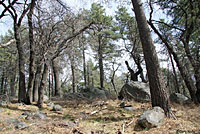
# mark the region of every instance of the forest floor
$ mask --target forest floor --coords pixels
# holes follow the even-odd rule
[[[91,102],[58,100],[53,102],[54,104],[58,104],[63,107],[63,111],[52,111],[52,108],[44,104],[44,108],[40,109],[35,105],[24,105],[20,106],[14,103],[9,104],[4,107],[0,107],[1,110],[0,115],[0,133],[5,134],[124,134],[143,134],[200,134],[200,106],[193,105],[186,106],[182,106],[175,104],[172,105],[172,109],[178,120],[176,120],[165,118],[163,124],[158,127],[148,130],[136,131],[134,130],[137,120],[144,111],[151,108],[151,103],[141,103],[133,101],[126,103],[133,106],[133,111],[127,111],[119,106],[122,101],[116,100],[107,100],[102,101],[100,100]],[[39,120],[35,119],[31,120],[26,120],[22,115],[25,111],[34,112],[37,110],[40,110],[48,116],[45,120]],[[5,120],[9,118],[14,118],[26,123],[28,126],[22,129],[17,129],[10,123],[9,125]]]

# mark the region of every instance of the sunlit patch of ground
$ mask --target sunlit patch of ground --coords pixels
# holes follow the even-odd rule
[[[25,105],[19,106],[16,104],[10,104],[6,107],[1,108],[4,110],[0,113],[0,133],[5,134],[69,134],[118,134],[122,133],[123,129],[125,134],[191,134],[200,134],[200,106],[193,105],[187,106],[172,105],[172,109],[176,116],[178,120],[175,120],[166,118],[161,126],[149,130],[133,131],[137,120],[142,113],[148,109],[151,109],[151,103],[141,103],[133,101],[131,102],[127,102],[127,105],[132,105],[134,109],[133,111],[127,111],[119,107],[121,101],[117,100],[97,101],[92,102],[84,101],[74,101],[58,100],[53,103],[62,105],[63,111],[58,112],[52,111],[52,107],[49,107],[45,104],[43,109],[39,109],[42,110],[49,117],[45,120],[27,120],[20,115],[26,111],[34,112],[38,110],[37,106],[33,105]],[[29,126],[21,130],[15,129],[13,125],[5,122],[5,120],[9,118],[15,118],[26,123]],[[67,124],[64,122],[71,123],[66,125]]]

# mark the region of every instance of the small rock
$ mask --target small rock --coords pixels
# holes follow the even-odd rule
[[[7,101],[0,101],[0,106],[6,106],[8,104]]]
[[[32,115],[31,114],[30,112],[26,111],[21,115],[28,116]]]
[[[23,129],[27,127],[27,124],[24,122],[20,122],[16,124],[15,127],[17,129]]]
[[[48,102],[49,100],[49,98],[46,94],[45,96],[44,94],[43,99],[44,102]]]
[[[21,106],[25,105],[22,103],[16,103],[16,105]]]
[[[16,119],[14,118],[8,118],[10,119],[6,119],[5,122],[8,123],[16,124],[20,122]]]
[[[125,102],[122,102],[119,106],[121,107],[119,108],[124,108],[125,106]]]
[[[59,105],[54,105],[53,107],[53,111],[62,111],[62,107]]]
[[[143,129],[147,128],[148,129],[155,127],[156,127],[162,124],[163,121],[165,116],[164,111],[162,108],[158,107],[155,107],[151,110],[149,110],[143,113],[138,120],[135,128],[137,128],[137,126],[139,126]]]
[[[4,111],[2,110],[4,109],[0,108],[0,113]]]
[[[133,111],[133,107],[131,106],[125,106],[124,109],[128,111]]]
[[[63,123],[62,121],[60,125],[65,126],[71,128],[73,128],[77,126],[76,124],[70,121],[63,121]]]
[[[40,111],[36,111],[34,115],[33,114],[33,119],[39,119],[43,120],[47,118],[47,115],[44,113]]]
[[[47,106],[52,107],[54,106],[54,103],[53,102],[49,102],[47,105]]]

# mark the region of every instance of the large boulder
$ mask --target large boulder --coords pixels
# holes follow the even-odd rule
[[[141,101],[143,102],[147,101],[151,101],[151,97],[149,85],[146,83],[135,81],[131,81],[129,82],[124,85],[119,93],[119,94],[118,98],[121,99],[125,99],[123,98],[129,99],[133,99],[137,101]]]
[[[111,97],[112,96],[111,93],[110,93],[104,89],[96,87],[88,87],[86,88],[82,90],[81,89],[81,94],[82,92],[83,96],[89,99],[106,99]]]
[[[190,98],[187,97],[182,94],[178,93],[174,93],[169,96],[171,97],[169,97],[171,102],[174,102],[180,104],[190,104],[192,102]]]
[[[138,128],[138,126],[143,129],[149,129],[155,127],[156,127],[162,124],[165,116],[164,111],[162,108],[158,107],[154,107],[152,110],[148,110],[142,114],[138,120],[137,121],[136,125]]]

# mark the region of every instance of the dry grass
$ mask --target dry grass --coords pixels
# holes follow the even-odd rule
[[[45,120],[25,120],[25,118],[20,116],[24,111],[28,111],[33,112],[39,109],[36,106],[32,105],[17,106],[16,104],[11,104],[3,108],[3,112],[0,113],[0,133],[5,134],[122,134],[122,126],[125,125],[124,130],[125,134],[200,134],[200,106],[191,105],[189,106],[185,106],[173,105],[172,109],[178,119],[176,120],[165,118],[164,123],[159,127],[148,130],[134,131],[136,121],[142,113],[148,109],[152,109],[150,103],[127,102],[128,105],[132,105],[134,107],[134,111],[130,112],[123,109],[118,106],[122,101],[114,100],[109,100],[102,103],[102,101],[88,102],[67,101],[61,100],[63,101],[55,101],[53,102],[63,106],[63,111],[57,112],[51,111],[51,108],[45,105],[41,110],[47,114],[48,118]],[[27,123],[28,127],[21,130],[15,129],[13,125],[5,122],[5,119],[9,118],[16,118],[22,121]],[[104,107],[105,109],[91,115],[91,113],[97,110],[103,109]],[[71,121],[72,125],[66,125],[63,121],[67,122]],[[126,125],[129,124],[129,126]]]

